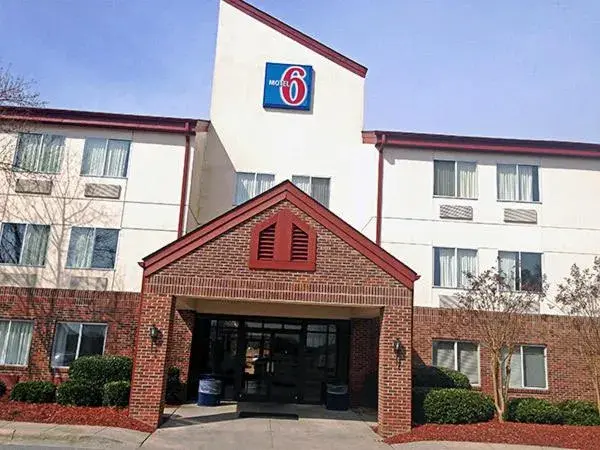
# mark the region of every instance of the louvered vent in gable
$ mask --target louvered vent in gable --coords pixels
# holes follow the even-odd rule
[[[316,267],[316,233],[314,229],[288,210],[284,209],[254,227],[251,238],[249,267],[255,269],[314,271]]]
[[[257,258],[260,260],[273,260],[275,253],[275,244],[276,224],[272,224],[260,232],[258,241]]]

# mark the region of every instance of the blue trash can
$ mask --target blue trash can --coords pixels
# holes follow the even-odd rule
[[[348,386],[345,384],[332,384],[327,384],[326,401],[326,409],[331,410],[340,411],[344,411],[349,409],[349,397]]]
[[[221,392],[222,381],[217,379],[212,376],[201,376],[199,382],[198,393],[198,397],[197,406],[216,406],[220,404],[220,400]]]

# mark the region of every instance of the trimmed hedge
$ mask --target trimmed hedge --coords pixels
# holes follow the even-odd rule
[[[112,355],[103,355],[101,356],[87,356],[81,357],[72,362],[69,371],[69,380],[74,381],[85,382],[94,384],[101,389],[106,383],[116,381],[131,381],[132,365],[132,359],[128,357]]]
[[[425,396],[423,403],[423,408],[426,422],[444,424],[456,424],[482,422],[491,420],[494,417],[495,407],[492,399],[488,396],[479,392],[465,389],[449,388],[451,389],[434,389],[429,391]]]
[[[103,390],[103,405],[108,406],[126,407],[129,403],[130,388],[131,386],[130,382],[126,381],[113,381],[105,384]]]
[[[21,401],[31,403],[52,403],[55,401],[56,393],[56,388],[53,383],[46,381],[29,381],[17,383],[12,389],[10,399],[16,401]]]
[[[87,406],[100,406],[102,403],[102,390],[95,383],[69,380],[59,385],[56,392],[56,402],[62,405]]]
[[[413,387],[446,388],[454,388],[471,389],[471,385],[466,375],[454,370],[432,366],[419,366],[413,368]]]
[[[505,419],[509,421],[526,423],[549,424],[563,424],[563,415],[558,406],[544,399],[530,398],[518,398],[509,400],[506,408]]]
[[[564,424],[573,425],[580,425],[593,426],[600,425],[600,416],[596,404],[586,401],[568,400],[557,404],[557,406],[561,412]]]
[[[6,393],[7,389],[6,386],[4,382],[0,381],[0,397],[3,397]]]

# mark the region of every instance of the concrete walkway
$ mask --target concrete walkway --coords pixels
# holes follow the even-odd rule
[[[430,441],[428,442],[416,442],[404,444],[395,444],[390,447],[399,450],[565,450],[560,448],[550,447],[531,446],[521,445],[494,444],[486,443],[458,442],[446,442]]]

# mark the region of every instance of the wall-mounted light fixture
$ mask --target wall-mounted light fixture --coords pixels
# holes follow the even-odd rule
[[[395,338],[392,344],[393,350],[399,362],[404,356],[404,348],[400,339],[398,338]]]
[[[157,325],[152,325],[149,329],[149,334],[151,339],[154,344],[160,337],[161,332],[160,331],[156,326]]]

